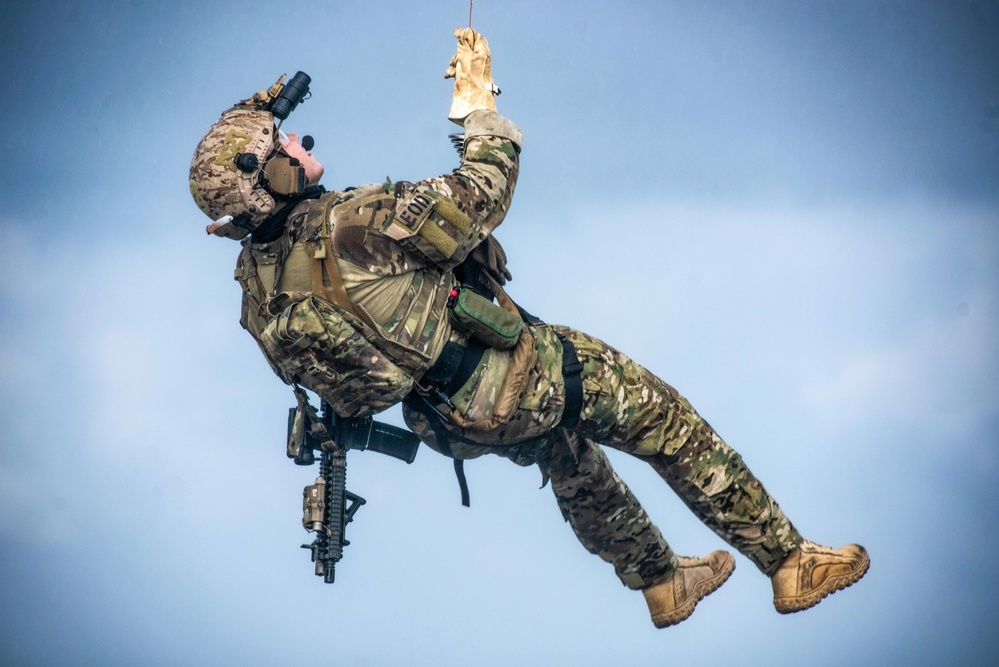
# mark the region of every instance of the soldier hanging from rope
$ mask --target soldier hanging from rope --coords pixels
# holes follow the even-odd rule
[[[190,170],[191,191],[200,209],[212,219],[207,232],[243,242],[235,274],[243,290],[242,325],[254,337],[274,371],[287,383],[315,391],[341,418],[371,415],[401,402],[406,423],[428,446],[458,461],[493,453],[523,465],[537,465],[550,484],[562,513],[584,547],[610,564],[625,587],[642,591],[656,627],[667,627],[688,618],[699,601],[722,585],[735,569],[735,558],[724,550],[700,558],[677,556],[606,458],[602,444],[644,459],[699,519],[772,581],[775,607],[781,613],[801,611],[859,580],[870,566],[867,551],[855,544],[833,550],[805,540],[747,466],[678,391],[610,345],[570,327],[546,324],[518,307],[507,293],[506,256],[493,234],[506,217],[513,198],[524,139],[517,125],[497,113],[489,44],[472,27],[453,31],[459,43],[445,75],[454,78],[454,95],[448,118],[463,127],[460,167],[451,173],[416,182],[398,181],[327,191],[318,185],[324,168],[311,151],[313,139],[279,131],[273,104],[278,92],[266,90],[226,110],[198,145]]]

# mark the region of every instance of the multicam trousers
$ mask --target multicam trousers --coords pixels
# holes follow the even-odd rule
[[[493,446],[451,442],[449,453],[458,458],[471,458],[487,453],[502,455],[521,465],[537,464],[550,482],[563,515],[585,548],[611,564],[626,587],[640,589],[665,581],[676,567],[676,556],[626,484],[617,476],[597,442],[645,459],[704,524],[768,575],[774,571],[784,557],[800,543],[802,537],[742,460],[676,390],[620,352],[593,337],[568,328],[556,327],[575,347],[583,368],[583,402],[579,422],[571,431],[559,427],[532,441],[511,446]],[[441,449],[425,417],[411,410],[404,412],[410,427],[435,449]]]

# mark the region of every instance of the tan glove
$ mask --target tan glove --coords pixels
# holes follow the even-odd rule
[[[461,125],[467,116],[477,110],[495,110],[494,91],[498,94],[498,89],[494,86],[491,74],[491,55],[487,41],[481,34],[471,28],[454,28],[453,35],[458,38],[457,49],[444,76],[455,79],[452,105],[448,115],[449,120]]]

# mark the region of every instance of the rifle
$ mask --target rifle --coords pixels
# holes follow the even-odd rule
[[[288,435],[288,455],[297,465],[312,465],[316,459],[315,452],[320,451],[320,473],[315,482],[303,489],[303,528],[317,535],[311,544],[303,544],[302,548],[310,549],[316,575],[323,577],[325,583],[334,583],[334,566],[342,557],[343,547],[350,543],[345,538],[345,528],[359,508],[366,503],[365,499],[346,489],[346,452],[351,449],[362,450],[368,449],[411,463],[415,460],[420,441],[412,432],[364,417],[346,418],[337,416],[326,400],[321,403],[321,415],[317,415],[304,393],[296,388],[299,406],[289,410]]]

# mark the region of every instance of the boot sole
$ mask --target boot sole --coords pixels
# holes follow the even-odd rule
[[[855,570],[829,579],[821,588],[810,594],[799,597],[774,599],[774,605],[779,614],[788,614],[803,611],[815,606],[823,599],[829,595],[849,587],[860,580],[869,570],[870,562],[869,556],[865,550],[863,560]]]
[[[735,560],[731,554],[725,553],[726,558],[721,570],[713,577],[700,581],[695,585],[690,598],[685,604],[670,612],[651,617],[656,628],[665,628],[679,623],[690,617],[699,601],[716,590],[729,579],[735,568]]]

